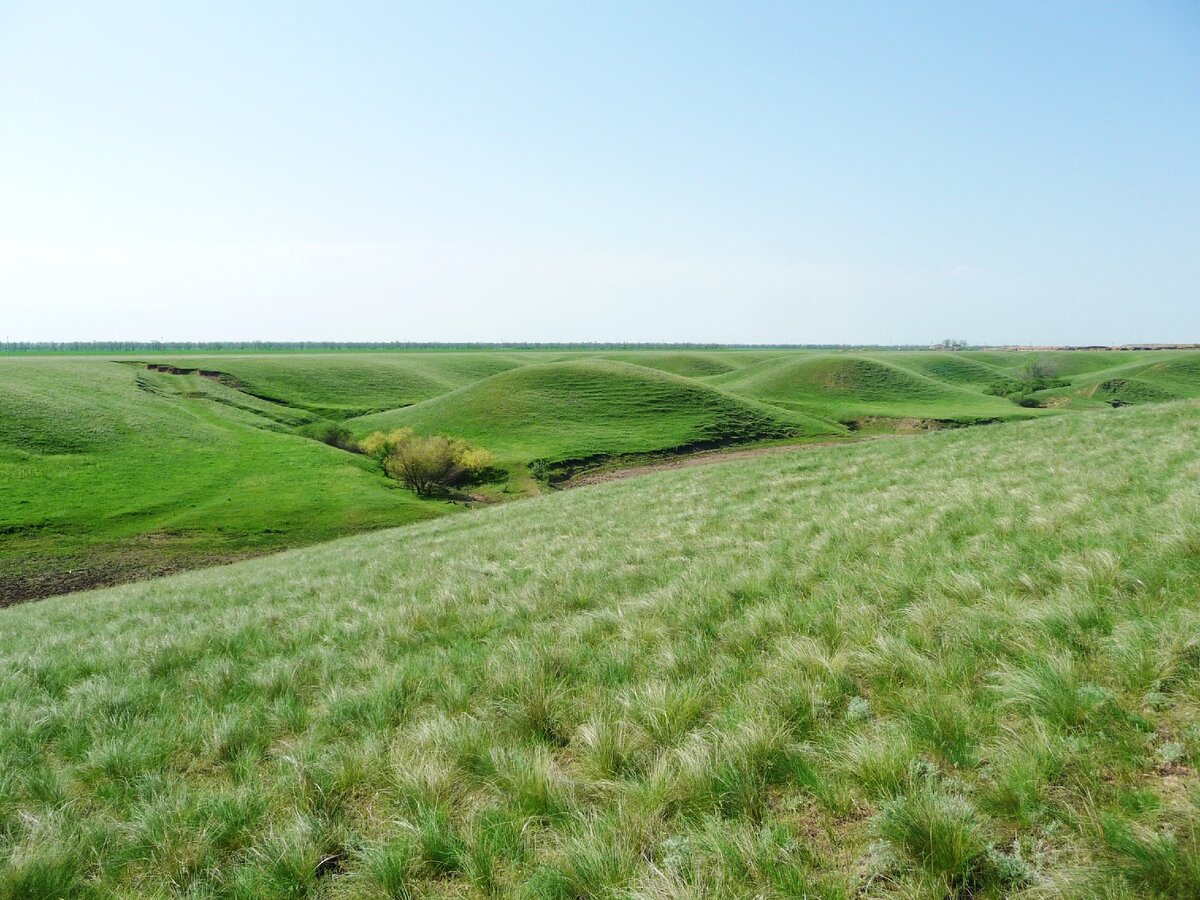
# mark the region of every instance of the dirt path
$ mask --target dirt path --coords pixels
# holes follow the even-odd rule
[[[703,451],[692,454],[621,468],[607,469],[583,473],[572,477],[556,485],[557,489],[570,489],[644,475],[663,470],[676,469],[794,452],[828,446],[856,444],[866,441],[895,437],[899,435],[879,435],[847,440],[811,441],[744,449]]]

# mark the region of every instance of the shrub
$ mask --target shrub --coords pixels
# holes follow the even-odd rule
[[[464,441],[440,436],[417,436],[411,429],[403,428],[388,433],[374,432],[359,444],[364,452],[380,460],[386,472],[420,495],[427,496],[461,484],[481,473],[492,465],[494,458],[489,451],[471,445]]]
[[[386,459],[394,448],[412,440],[414,436],[412,428],[401,428],[388,432],[376,431],[362,440],[359,445],[364,453],[382,461]]]
[[[1001,376],[991,381],[984,389],[984,393],[996,396],[1002,396],[1019,406],[1031,408],[1037,408],[1042,405],[1040,400],[1033,395],[1040,391],[1069,385],[1069,380],[1058,377],[1056,363],[1050,357],[1035,357],[1028,360],[1015,376]]]
[[[303,429],[303,433],[317,440],[334,447],[351,452],[361,452],[360,446],[348,428],[341,424],[324,422]]]
[[[1028,408],[1041,408],[1041,400],[1029,393],[1017,392],[1012,394],[1008,395],[1007,399],[1021,407]]]

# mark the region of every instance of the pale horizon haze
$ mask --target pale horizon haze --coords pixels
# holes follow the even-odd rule
[[[381,3],[243,4],[0,2],[0,340],[650,341],[740,343],[923,343],[953,336],[976,343],[1071,344],[1200,341],[1200,4],[1188,0],[1102,3]]]

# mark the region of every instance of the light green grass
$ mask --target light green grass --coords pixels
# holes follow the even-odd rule
[[[1183,404],[1083,413],[675,471],[551,496],[206,571],[0,611],[0,897],[472,898],[1085,897],[1200,896],[1200,778],[1200,405]]]

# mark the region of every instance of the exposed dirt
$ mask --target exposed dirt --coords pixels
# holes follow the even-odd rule
[[[275,551],[255,551],[233,554],[208,554],[191,557],[178,557],[162,559],[149,559],[143,554],[126,559],[112,557],[74,564],[65,569],[60,562],[43,572],[12,574],[0,572],[0,608],[63,594],[112,586],[150,579],[193,569],[229,563]]]
[[[219,371],[190,368],[181,368],[169,365],[152,363],[146,365],[147,370],[174,375],[189,375],[194,374],[206,378],[224,383],[234,387],[240,386],[233,377]]]
[[[934,419],[927,419],[907,417],[901,418],[871,416],[857,419],[847,425],[854,432],[870,432],[874,431],[901,434],[918,434],[950,427],[947,423]]]
[[[897,436],[893,435],[877,435],[850,440],[811,441],[752,448],[706,451],[625,467],[605,469],[578,474],[555,485],[558,489],[570,489],[628,478],[664,470],[706,465],[729,461],[776,455],[835,445],[844,445]]]

